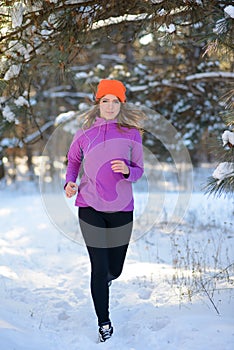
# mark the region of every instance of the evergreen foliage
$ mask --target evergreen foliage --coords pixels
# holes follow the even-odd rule
[[[214,172],[212,177],[209,177],[206,185],[204,189],[206,194],[211,194],[215,196],[220,197],[221,195],[230,196],[232,197],[234,192],[234,121],[233,106],[234,90],[230,91],[225,100],[227,109],[222,115],[223,120],[226,125],[226,129],[222,135],[222,139],[219,139],[218,145],[215,145],[212,151],[218,164],[216,169]]]

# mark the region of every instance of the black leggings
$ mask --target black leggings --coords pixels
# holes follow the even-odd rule
[[[86,244],[90,259],[91,265],[91,292],[99,325],[104,324],[110,321],[109,316],[109,293],[108,282],[119,277],[122,271],[125,258],[132,230],[133,216],[133,211],[123,212],[118,212],[110,213],[97,211],[90,207],[79,207],[79,221],[82,233]]]

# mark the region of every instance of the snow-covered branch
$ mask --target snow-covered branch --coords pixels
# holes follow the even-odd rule
[[[30,135],[29,135],[22,140],[16,137],[10,138],[3,138],[0,142],[0,150],[4,148],[11,148],[20,147],[20,148],[24,146],[24,144],[28,144],[33,142],[39,138],[42,134],[44,132],[49,128],[55,125],[53,121],[49,121],[43,125],[36,131]]]
[[[123,16],[114,17],[110,17],[110,18],[104,20],[100,20],[94,23],[93,24],[92,29],[99,29],[110,25],[119,24],[123,22],[137,21],[141,21],[146,19],[147,18],[152,18],[146,13],[141,13],[143,14],[132,15],[128,14]]]
[[[220,71],[218,72],[213,72],[195,73],[197,74],[190,75],[185,78],[186,81],[199,80],[213,78],[219,78],[230,79],[234,79],[234,73],[230,72],[226,72]]]
[[[214,178],[218,180],[218,184],[219,183],[225,179],[229,177],[230,177],[234,176],[234,163],[227,162],[223,162],[219,164],[215,170],[212,175]]]
[[[233,148],[234,144],[234,132],[227,130],[225,130],[222,135],[223,146],[226,146],[228,144],[232,146]]]
[[[52,92],[48,93],[48,91],[44,91],[43,94],[46,98],[63,98],[67,97],[82,98],[87,98],[91,100],[92,100],[93,95],[88,93],[82,92],[76,92],[62,91]]]
[[[24,138],[24,143],[28,144],[29,143],[34,142],[37,138],[41,136],[44,131],[46,131],[46,130],[54,125],[54,122],[52,121],[50,121],[46,123],[39,128],[39,130],[38,130]]]

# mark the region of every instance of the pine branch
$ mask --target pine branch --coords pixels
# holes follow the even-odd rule
[[[234,190],[234,176],[232,176],[227,178],[226,178],[220,182],[219,180],[212,178],[214,177],[210,177],[209,176],[207,185],[205,185],[203,189],[205,194],[208,195],[214,195],[214,197],[221,197],[221,195],[228,196],[233,196]]]
[[[233,127],[232,131],[234,131],[234,114],[233,110],[228,110],[226,111],[225,111],[220,114],[222,119],[223,119],[224,123],[228,126],[226,127]]]

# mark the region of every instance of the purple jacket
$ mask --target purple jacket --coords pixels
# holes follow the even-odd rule
[[[75,206],[84,207],[90,206],[99,211],[130,211],[134,209],[134,203],[132,189],[132,183],[138,180],[143,175],[143,152],[141,135],[137,129],[123,127],[119,128],[116,120],[107,120],[98,117],[93,125],[88,129],[84,130],[82,129],[77,132],[70,147],[68,154],[68,163],[66,175],[66,184],[70,181],[75,182],[80,172],[82,162],[83,164],[83,169],[76,199]],[[114,173],[111,168],[111,161],[116,159],[125,161],[129,168],[130,173],[127,177],[121,173]]]

